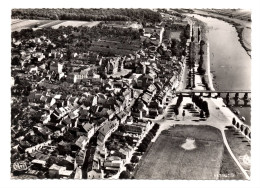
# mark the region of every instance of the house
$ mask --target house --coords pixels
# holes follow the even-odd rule
[[[149,108],[149,116],[152,118],[154,118],[159,115],[158,109],[156,108]]]
[[[73,170],[67,170],[66,168],[62,168],[59,170],[59,174],[60,178],[64,178],[68,179],[72,178],[72,176]]]
[[[74,179],[82,179],[82,172],[81,167],[77,167],[76,170],[75,174]]]
[[[140,76],[139,76],[136,81],[136,84],[137,88],[145,90],[149,87],[150,84],[154,83],[154,79],[155,80],[153,75],[149,74],[144,74]]]
[[[84,162],[86,154],[86,151],[85,150],[81,150],[77,153],[75,163],[76,165],[74,166],[82,166]]]
[[[68,127],[72,127],[72,122],[70,118],[68,117],[70,116],[68,116],[64,117],[61,121],[61,124]]]
[[[134,124],[133,123],[133,117],[132,116],[128,116],[126,119],[125,123],[128,125]]]
[[[48,128],[44,126],[45,127],[39,127],[33,126],[36,127],[37,130],[35,132],[42,136],[45,140],[50,139],[51,139],[51,135],[53,134],[51,130]]]
[[[51,119],[50,115],[48,114],[43,114],[41,117],[40,122],[44,124],[47,124]]]
[[[89,155],[87,163],[88,163],[87,174],[87,178],[90,179],[102,179],[104,176],[103,170],[101,170],[101,168],[100,159],[96,153],[97,153],[96,149],[97,148],[94,147],[90,148],[90,149],[88,153]]]
[[[67,106],[70,107],[75,107],[73,106],[77,105],[77,103],[79,99],[78,97],[71,97],[73,96],[69,97],[69,99],[67,101]]]
[[[80,148],[83,150],[85,149],[86,145],[87,144],[89,140],[88,137],[84,136],[81,136],[76,140],[75,144]]]
[[[87,136],[88,142],[94,134],[95,132],[94,127],[94,123],[91,123],[85,122],[82,126],[85,131],[86,131],[87,135]]]
[[[56,164],[53,164],[49,169],[48,174],[49,172],[49,178],[59,178],[59,175],[60,171],[64,170],[65,169],[67,168],[60,166]]]
[[[121,124],[124,124],[127,118],[127,116],[130,114],[128,114],[124,111],[122,111],[116,115],[118,119]]]
[[[38,67],[34,65],[30,65],[29,68],[29,72],[32,73],[38,73]]]
[[[47,97],[47,100],[45,102],[45,108],[47,109],[54,105],[56,103],[56,99],[55,99],[51,97]]]
[[[42,96],[42,94],[40,93],[30,92],[29,96],[27,98],[28,102],[31,102],[38,103],[42,101],[40,100]]]
[[[30,162],[33,164],[33,168],[38,170],[44,168],[46,165],[46,161],[37,159],[35,159]]]
[[[93,106],[97,105],[97,99],[98,97],[93,95],[89,95],[83,100],[83,104],[87,107],[89,106]]]
[[[61,108],[56,108],[52,114],[51,113],[51,117],[52,117],[57,120],[61,119],[63,117],[69,113],[70,109],[67,107],[59,107]]]
[[[111,120],[107,120],[107,121],[103,123],[103,125],[99,130],[99,131],[97,142],[99,146],[104,145],[104,144],[107,139],[111,134],[113,132],[117,129],[119,125],[119,121],[116,119],[112,120],[111,122]]]
[[[108,160],[104,162],[104,168],[107,170],[114,170],[119,171],[123,166],[123,161],[121,160],[114,160],[112,161]]]
[[[148,106],[152,100],[152,96],[153,98],[152,94],[151,94],[147,92],[145,92],[141,98]]]
[[[45,146],[47,146],[51,144],[52,142],[52,140],[48,140],[48,141],[38,144],[34,146],[30,147],[26,149],[25,148],[25,152],[31,153],[40,149]]]
[[[87,174],[87,178],[90,179],[103,179],[104,177],[104,173],[102,169],[95,170],[93,169],[94,170],[89,170]]]
[[[156,86],[153,84],[151,84],[147,89],[147,93],[148,91],[151,95],[152,93],[152,96],[154,96],[157,90]]]
[[[126,125],[124,126],[125,130],[126,133],[135,134],[141,135],[142,134],[144,129],[142,127],[133,125]]]
[[[60,155],[64,155],[72,153],[71,152],[71,144],[67,142],[61,141],[58,143],[57,151],[58,150]]]
[[[63,64],[59,62],[51,62],[50,67],[50,71],[53,71],[57,73],[62,73],[63,68]]]

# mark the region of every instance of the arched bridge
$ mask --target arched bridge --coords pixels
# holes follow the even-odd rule
[[[229,96],[229,94],[233,94],[234,95],[235,93],[235,96],[239,97],[240,94],[244,94],[244,99],[248,99],[250,97],[247,95],[251,94],[251,91],[249,90],[213,90],[215,91],[211,90],[183,90],[179,91],[175,91],[176,96],[177,95],[182,94],[186,95],[185,94],[189,95],[196,94],[201,94],[199,95],[204,96],[204,94],[205,94],[210,97],[213,95],[211,94],[216,94],[213,96],[217,96],[220,97],[222,93],[223,94],[227,94],[225,95]]]
[[[251,93],[251,90],[183,90],[179,91],[175,91],[176,94],[182,93],[183,94],[199,93],[216,93],[214,94],[223,93],[241,93],[245,94],[243,93],[249,93],[247,94]]]

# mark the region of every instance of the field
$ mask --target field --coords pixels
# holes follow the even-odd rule
[[[13,19],[11,25],[11,29],[12,33],[14,31],[19,31],[23,29],[31,29],[35,27],[35,25],[43,25],[51,21],[47,20],[14,20],[13,22]]]
[[[59,28],[61,26],[67,26],[80,27],[78,26],[87,27],[92,27],[97,25],[101,22],[99,21],[89,21],[61,20],[26,20],[12,19],[11,22],[11,31],[19,31],[22,29],[28,29],[28,28],[32,29],[33,28],[37,25],[37,28],[46,28],[51,27],[55,29]],[[137,29],[142,28],[142,25],[138,24],[134,22],[108,22],[105,24],[104,25],[113,27],[130,28]]]
[[[86,21],[75,21],[57,20],[24,20],[12,19],[11,24],[11,31],[19,31],[22,29],[31,29],[35,27],[37,24],[37,28],[44,28],[51,27],[55,29],[59,28],[61,26],[70,26],[77,27],[81,26],[86,27],[92,27],[101,22],[97,21],[90,22]]]
[[[226,137],[232,151],[236,157],[239,161],[242,166],[247,172],[250,177],[250,171],[251,163],[250,165],[251,155],[251,144],[246,141],[240,133],[233,128],[229,128],[229,130],[225,130]]]
[[[140,162],[140,166],[136,173],[135,178],[138,179],[184,179],[193,180],[214,179],[218,179],[222,162],[223,153],[224,149],[221,134],[218,129],[208,126],[178,125],[168,130],[163,131],[146,155]],[[182,149],[183,143],[187,143],[187,138],[191,138],[195,140],[195,149]]]
[[[244,176],[235,162],[232,158],[225,146],[223,155],[222,164],[220,169],[219,178],[221,180],[239,180],[244,179]]]
[[[64,27],[69,26],[77,27],[81,26],[88,27],[92,27],[98,24],[100,22],[96,21],[94,22],[80,21],[63,21],[62,23],[52,26],[52,28],[56,29],[60,27],[61,26],[66,26]]]

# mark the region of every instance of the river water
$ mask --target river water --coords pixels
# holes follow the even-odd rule
[[[210,49],[210,55],[211,71],[214,76],[214,88],[217,90],[251,90],[251,58],[247,53],[238,40],[238,35],[235,28],[230,24],[221,20],[209,17],[205,17],[198,15],[192,15],[196,18],[206,23],[209,29],[208,34],[208,38]]]
[[[210,50],[210,70],[213,75],[213,83],[215,90],[251,90],[251,59],[245,50],[241,45],[239,41],[238,35],[235,28],[230,24],[221,20],[209,17],[205,17],[198,15],[191,15],[196,18],[206,23],[208,27],[208,39]],[[251,124],[250,110],[251,111],[250,107],[244,107],[240,111],[241,115],[246,116],[246,124]]]

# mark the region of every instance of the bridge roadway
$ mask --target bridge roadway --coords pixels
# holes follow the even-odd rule
[[[175,91],[176,94],[182,93],[186,94],[185,93],[187,94],[194,93],[216,93],[214,94],[223,93],[248,93],[248,94],[252,92],[249,90],[182,90],[180,91]]]

